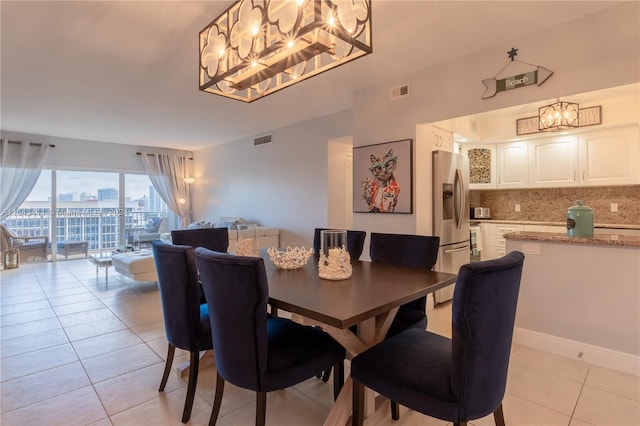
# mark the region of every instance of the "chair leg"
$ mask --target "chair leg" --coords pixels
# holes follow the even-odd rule
[[[189,375],[187,391],[184,409],[183,411],[182,422],[186,423],[189,421],[192,409],[193,401],[194,401],[197,382],[199,365],[199,351],[196,350],[191,352],[190,360]]]
[[[255,426],[265,426],[266,418],[266,392],[256,392],[256,413]]]
[[[396,421],[399,420],[400,415],[399,414],[399,404],[396,402],[392,400],[390,400],[391,415],[392,419]]]
[[[330,368],[328,368],[328,369],[324,371],[321,378],[323,382],[327,383],[329,379],[331,374],[332,369]]]
[[[353,382],[352,414],[352,426],[362,426],[364,419],[364,385],[354,379]]]
[[[337,400],[339,394],[344,384],[344,361],[342,360],[335,364],[333,368],[334,372],[334,401]]]
[[[159,389],[160,392],[164,391],[171,369],[175,351],[175,346],[169,343],[168,346],[168,350],[167,355],[164,372],[162,377],[161,382]]]
[[[221,406],[222,396],[223,396],[225,380],[221,377],[219,373],[217,373],[214,400],[212,411],[209,423],[209,426],[215,426],[217,421]]]
[[[500,404],[500,405],[494,412],[494,418],[496,426],[505,426],[504,416],[503,413],[502,404]]]

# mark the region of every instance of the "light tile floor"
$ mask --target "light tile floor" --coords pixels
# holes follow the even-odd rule
[[[85,259],[52,263],[26,264],[17,269],[0,272],[1,327],[0,360],[1,425],[5,426],[40,425],[179,425],[186,389],[186,381],[173,373],[163,394],[157,390],[163,369],[166,350],[161,304],[155,283],[134,282],[112,271],[107,282],[104,269],[98,271]],[[512,352],[504,408],[506,423],[511,425],[640,425],[640,378],[516,345]],[[313,378],[297,386],[268,394],[267,423],[271,425],[321,425],[333,402],[331,384]],[[220,425],[252,425],[254,421],[255,399],[253,393],[227,384],[219,421]],[[190,424],[203,425],[208,423],[215,382],[215,367],[201,369]],[[450,335],[451,304],[443,304],[429,310],[429,329],[445,335]],[[383,425],[443,425],[447,423],[402,408],[400,421],[382,420]],[[488,417],[471,422],[475,425],[493,425],[493,417]],[[188,360],[187,353],[178,351],[174,365]]]

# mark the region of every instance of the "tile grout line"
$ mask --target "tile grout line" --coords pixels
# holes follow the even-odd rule
[[[586,382],[588,378],[591,371],[591,365],[588,364],[588,368],[587,373],[582,384],[575,403],[570,416],[570,424],[572,423],[575,413],[584,389],[586,385]]]

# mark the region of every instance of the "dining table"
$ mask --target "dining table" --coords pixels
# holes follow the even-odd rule
[[[351,260],[352,272],[350,279],[330,280],[320,278],[318,271],[318,256],[311,257],[305,265],[298,269],[278,269],[263,248],[259,254],[264,260],[269,288],[269,306],[291,313],[293,318],[305,324],[320,326],[345,348],[347,359],[351,359],[368,348],[383,340],[400,306],[455,283],[456,274],[404,267],[388,264]],[[351,415],[352,403],[352,379],[348,377],[324,424],[329,425],[346,425]],[[376,410],[381,406],[382,398],[377,398],[373,391],[365,390],[365,416],[385,415],[389,410]],[[357,326],[356,334],[350,330],[350,326]]]

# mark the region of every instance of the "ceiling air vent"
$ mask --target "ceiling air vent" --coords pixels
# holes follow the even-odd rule
[[[268,144],[272,142],[272,135],[266,135],[261,137],[255,138],[253,142],[254,146],[262,145],[264,144]]]
[[[410,93],[409,86],[409,84],[403,84],[403,85],[396,87],[392,88],[390,92],[390,99],[392,100],[396,100],[401,98],[408,97]]]

